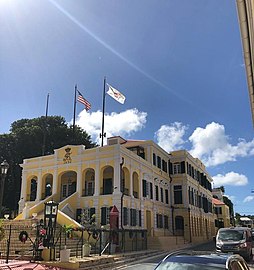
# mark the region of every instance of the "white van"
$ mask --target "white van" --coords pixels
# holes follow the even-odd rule
[[[230,228],[222,228],[218,230],[216,237],[216,250],[220,252],[227,252],[240,254],[246,261],[250,261],[252,258],[252,236],[251,231],[249,228],[245,227],[232,227]]]

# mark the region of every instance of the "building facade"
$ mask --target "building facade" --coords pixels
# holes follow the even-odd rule
[[[229,207],[222,201],[218,199],[214,198],[213,199],[214,212],[216,216],[215,223],[216,231],[221,228],[229,227],[231,226],[230,219]]]
[[[16,219],[26,219],[40,214],[46,201],[53,200],[59,203],[59,213],[62,218],[57,219],[59,223],[79,224],[95,215],[97,227],[109,225],[110,211],[114,205],[119,211],[118,228],[147,229],[148,235],[155,236],[181,235],[190,241],[203,241],[207,239],[211,239],[214,234],[214,216],[212,212],[212,201],[211,184],[212,180],[207,173],[205,167],[200,160],[194,158],[186,151],[176,151],[169,154],[151,140],[145,141],[135,141],[125,140],[120,137],[113,137],[108,139],[107,146],[88,149],[81,145],[76,146],[70,145],[55,150],[53,155],[25,159],[23,163],[21,195],[19,203],[19,215]]]
[[[170,161],[172,165],[172,172],[171,176],[172,186],[172,208],[174,220],[175,221],[173,225],[177,233],[179,229],[181,230],[188,226],[189,232],[189,237],[185,235],[186,238],[193,242],[197,242],[211,239],[215,232],[214,216],[212,202],[212,180],[207,172],[203,163],[198,159],[192,157],[186,150],[182,150],[178,151],[170,152]]]

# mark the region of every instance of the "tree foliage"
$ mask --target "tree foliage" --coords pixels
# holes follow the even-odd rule
[[[229,208],[229,213],[231,221],[231,224],[234,224],[235,220],[234,219],[234,210],[232,201],[226,196],[223,196],[223,201]]]
[[[48,117],[42,117],[31,119],[23,119],[15,121],[11,125],[10,134],[0,134],[0,161],[6,159],[10,166],[6,179],[3,205],[13,210],[17,210],[17,204],[20,195],[21,173],[21,167],[19,166],[23,161],[23,159],[40,156],[43,154],[53,154],[55,149],[62,147],[68,144],[74,145],[78,145],[82,144],[86,146],[86,148],[91,148],[97,145],[91,141],[91,137],[83,130],[79,127],[75,126],[75,132],[73,131],[73,127],[68,125],[63,117],[59,116],[50,116]]]

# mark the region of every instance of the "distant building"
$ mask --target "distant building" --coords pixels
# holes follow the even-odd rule
[[[231,226],[230,219],[229,207],[222,201],[219,200],[215,198],[213,198],[214,212],[216,216],[215,223],[216,230],[218,230],[220,228],[229,227]]]
[[[213,198],[215,198],[221,201],[223,201],[224,192],[220,189],[222,188],[213,188],[212,191]]]
[[[51,200],[59,202],[59,208],[58,223],[71,222],[76,224],[82,222],[82,218],[88,219],[95,213],[97,226],[108,226],[110,211],[114,205],[119,212],[118,228],[146,229],[149,236],[158,236],[181,235],[186,239],[193,242],[211,239],[215,232],[211,184],[212,180],[202,162],[198,159],[194,158],[185,150],[168,153],[152,141],[126,140],[120,137],[108,138],[107,146],[87,149],[82,145],[69,145],[55,150],[53,155],[37,157],[23,160],[21,196],[19,203],[19,210],[20,214],[16,219],[24,219],[31,218],[35,213],[39,216],[43,212],[44,202]]]
[[[247,217],[240,217],[239,221],[239,225],[245,227],[253,228],[253,220]]]

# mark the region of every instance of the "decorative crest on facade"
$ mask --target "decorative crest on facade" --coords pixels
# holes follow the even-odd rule
[[[72,154],[70,146],[69,148],[68,146],[65,150],[66,153],[65,154],[63,160],[64,163],[67,164],[72,162],[71,155]]]

